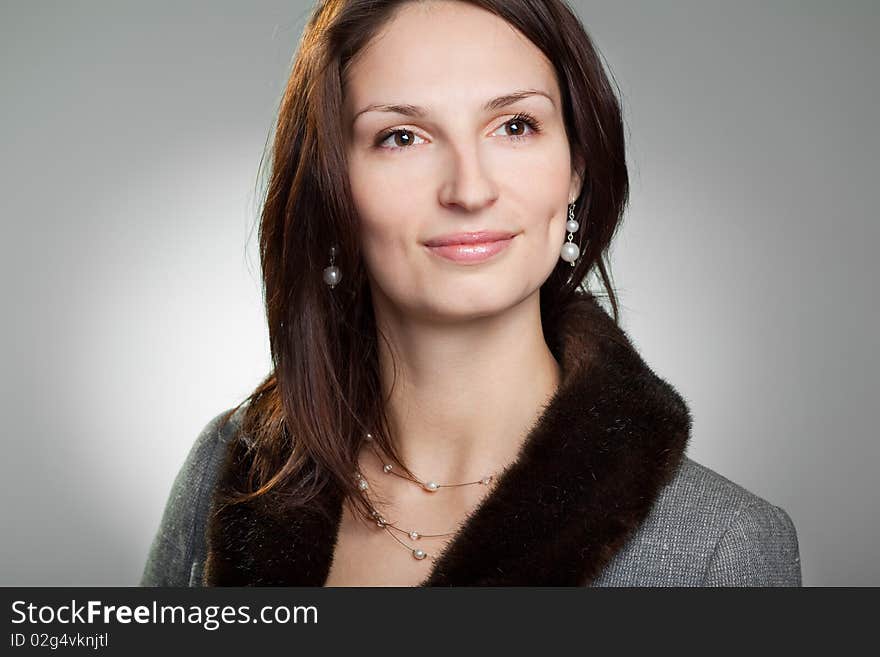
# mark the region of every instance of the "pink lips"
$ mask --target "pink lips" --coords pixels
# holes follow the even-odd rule
[[[442,257],[460,263],[475,263],[487,260],[505,249],[512,241],[516,234],[508,232],[480,231],[469,233],[460,233],[430,240],[425,243],[429,250]]]

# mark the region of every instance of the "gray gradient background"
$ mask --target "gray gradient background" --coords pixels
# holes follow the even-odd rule
[[[174,477],[198,432],[213,415],[243,399],[270,366],[263,322],[255,234],[258,165],[310,2],[184,2],[3,2],[0,20],[2,258],[3,434],[2,585],[135,585]],[[879,585],[878,446],[873,406],[878,403],[878,151],[880,2],[573,2],[620,84],[628,128],[632,202],[613,252],[612,267],[623,304],[623,324],[652,368],[676,387],[690,404],[696,423],[689,455],[787,510],[798,528],[805,585]]]

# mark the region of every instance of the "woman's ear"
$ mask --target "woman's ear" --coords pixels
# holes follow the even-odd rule
[[[575,154],[572,159],[572,170],[571,183],[569,193],[569,203],[571,203],[579,197],[583,188],[585,176],[585,165],[580,155]]]

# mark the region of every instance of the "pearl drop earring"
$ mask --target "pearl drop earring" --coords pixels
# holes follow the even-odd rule
[[[335,265],[335,257],[338,252],[338,247],[334,245],[330,247],[330,265],[323,270],[323,280],[332,290],[341,280],[342,276],[339,267]]]
[[[573,243],[573,233],[579,229],[579,224],[574,218],[574,211],[575,203],[573,202],[568,207],[568,220],[566,223],[566,230],[568,233],[567,240],[561,247],[561,259],[570,263],[573,268],[575,266],[575,262],[579,256],[579,249],[578,245]]]

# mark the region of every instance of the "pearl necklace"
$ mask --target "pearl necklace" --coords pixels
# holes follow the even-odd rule
[[[384,529],[395,541],[410,551],[414,559],[419,560],[429,559],[435,562],[439,555],[435,553],[429,553],[422,549],[407,544],[392,533],[392,529],[407,536],[412,540],[416,540],[453,535],[455,531],[438,534],[424,534],[413,529],[408,531],[398,527],[393,523],[387,521],[377,509],[371,505],[371,514],[376,521],[377,527]],[[469,485],[489,485],[495,480],[496,474],[487,475],[476,481],[450,484],[439,484],[433,480],[422,480],[394,472],[392,464],[386,463],[382,470],[384,474],[391,474],[408,480],[418,485],[424,490],[431,493],[437,492],[441,488],[455,487]],[[360,490],[365,493],[369,488],[368,482],[358,470],[354,472]],[[365,437],[371,449],[380,460],[384,460],[375,449],[372,434],[367,433]]]

